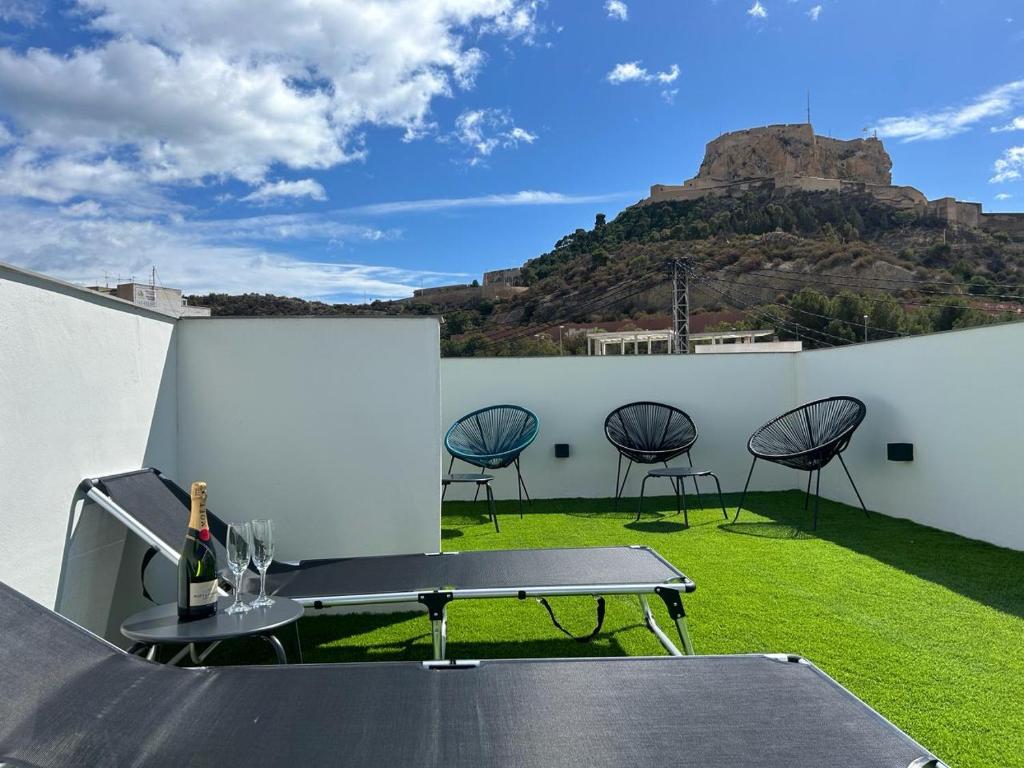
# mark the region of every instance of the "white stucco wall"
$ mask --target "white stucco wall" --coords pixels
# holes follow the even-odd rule
[[[715,470],[725,491],[741,489],[750,465],[745,442],[754,428],[791,406],[796,396],[796,355],[737,354],[723,355],[461,359],[441,360],[443,417],[445,430],[460,416],[487,405],[506,403],[523,405],[536,413],[540,420],[540,436],[522,456],[522,471],[531,495],[540,498],[583,497],[610,497],[614,493],[617,453],[604,437],[604,418],[616,407],[636,400],[652,400],[675,405],[692,416],[700,434],[692,454],[695,464]],[[767,466],[755,476],[758,489],[774,489],[794,487],[791,471]],[[496,471],[495,494],[500,498],[516,498],[515,469]],[[625,495],[637,495],[643,474],[639,465],[631,471]],[[666,481],[648,481],[648,493],[667,494],[670,489]],[[555,443],[570,443],[571,458],[554,458]],[[452,488],[450,498],[472,497],[472,489]],[[467,465],[457,462],[455,471],[472,471]],[[443,469],[447,469],[449,458],[445,452]]]
[[[137,571],[131,593],[123,590],[125,564],[133,559],[136,542],[126,541],[126,530],[106,515],[87,509],[78,514],[72,503],[82,478],[155,463],[176,470],[176,425],[174,319],[61,283],[0,265],[0,579],[45,605],[53,606],[94,631],[110,636],[119,601],[131,602],[137,596]]]
[[[543,498],[611,496],[614,488],[616,455],[601,431],[606,414],[621,403],[646,399],[674,404],[691,414],[701,434],[693,453],[695,463],[716,470],[726,491],[740,491],[750,464],[745,442],[753,430],[772,417],[812,399],[844,393],[861,398],[869,412],[844,456],[869,508],[1000,545],[1024,549],[1024,448],[1024,326],[1024,322],[797,354],[441,360],[444,428],[463,414],[492,403],[513,402],[534,410],[541,419],[540,437],[523,456],[523,472],[532,495]],[[805,487],[806,475],[758,462],[751,486],[754,491]],[[838,462],[822,472],[822,495],[854,505],[857,501]],[[888,442],[914,442],[915,462],[897,463],[885,460]],[[496,472],[495,491],[500,498],[515,498],[514,470]],[[570,442],[572,458],[554,459],[553,444]],[[626,495],[637,495],[641,472],[632,472]],[[449,497],[470,498],[473,491],[458,487]],[[649,492],[667,494],[650,481]]]
[[[227,521],[272,517],[278,524],[278,555],[284,559],[437,551],[440,545],[438,468],[440,452],[439,329],[436,319],[282,318],[245,319],[214,318],[179,320],[178,371],[180,418],[177,479],[183,486],[199,478],[208,482],[211,508]]]
[[[985,327],[800,354],[798,400],[802,402],[838,393],[854,395],[865,402],[869,413],[844,456],[869,508],[1005,546],[1024,550],[1024,323]],[[822,472],[822,494],[855,505],[857,500],[839,464]],[[911,464],[886,461],[886,444],[890,442],[913,442],[916,456]]]

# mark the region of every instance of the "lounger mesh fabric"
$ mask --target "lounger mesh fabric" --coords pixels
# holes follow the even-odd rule
[[[650,549],[626,547],[594,547],[569,549],[499,550],[432,555],[416,554],[303,561],[299,566],[274,562],[268,575],[268,591],[292,598],[314,598],[338,595],[380,594],[454,588],[477,589],[510,589],[557,585],[654,584],[686,579],[684,575]],[[115,502],[176,550],[184,539],[188,520],[188,493],[150,469],[100,479],[99,486]],[[226,525],[212,512],[208,514],[214,540],[222,545]]]
[[[337,766],[517,766],[521,768],[688,765],[706,768],[823,768],[905,768],[931,755],[811,665],[758,656],[546,661],[486,661],[469,668],[428,669],[415,662],[327,665],[182,669],[162,666],[127,655],[0,583],[0,691],[0,762],[49,768],[187,765],[196,768],[249,768],[254,765]]]
[[[625,547],[594,547],[582,549],[497,550],[429,555],[406,555],[303,561],[301,567],[282,566],[268,577],[268,591],[287,596],[327,596],[337,594],[342,586],[346,594],[374,594],[436,589],[524,589],[556,585],[586,585],[605,586],[624,583],[658,584],[685,578],[682,573],[648,549]]]

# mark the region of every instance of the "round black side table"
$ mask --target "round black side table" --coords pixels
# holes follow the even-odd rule
[[[287,659],[283,646],[273,632],[296,622],[303,615],[304,607],[287,598],[274,597],[274,604],[267,607],[256,607],[245,613],[226,614],[233,598],[220,597],[218,601],[218,611],[212,617],[186,622],[178,622],[177,604],[162,604],[135,614],[126,619],[121,626],[121,634],[136,642],[128,652],[138,653],[145,649],[147,658],[154,659],[158,645],[185,645],[167,664],[174,665],[188,654],[197,666],[223,641],[239,637],[254,636],[264,639],[273,647],[279,664],[287,664]],[[196,650],[196,643],[209,644],[200,654]]]
[[[467,483],[476,485],[475,502],[481,486],[485,488],[489,511],[489,515],[495,527],[496,532],[500,532],[492,489],[490,484],[495,476],[487,474],[457,473],[443,475],[441,479],[442,487],[442,502],[449,485]]]

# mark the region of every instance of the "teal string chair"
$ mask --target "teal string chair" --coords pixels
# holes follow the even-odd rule
[[[520,516],[522,516],[522,500],[524,492],[529,503],[530,499],[521,471],[520,455],[535,439],[539,430],[539,419],[534,413],[520,406],[512,405],[493,405],[470,413],[456,421],[447,432],[444,439],[445,448],[452,457],[448,471],[450,475],[456,459],[480,468],[482,473],[512,466],[516,469]]]

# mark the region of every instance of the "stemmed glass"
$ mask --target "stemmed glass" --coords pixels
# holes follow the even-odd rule
[[[231,614],[248,612],[252,607],[241,601],[242,585],[243,576],[249,564],[252,547],[251,527],[249,523],[229,523],[227,531],[227,553],[229,567],[235,577],[235,587],[234,602],[227,608],[226,613]]]
[[[265,520],[253,520],[251,524],[253,545],[253,562],[260,573],[260,593],[258,598],[250,604],[255,607],[274,605],[274,600],[266,595],[265,585],[266,573],[273,559],[274,552],[273,529],[273,521]]]

